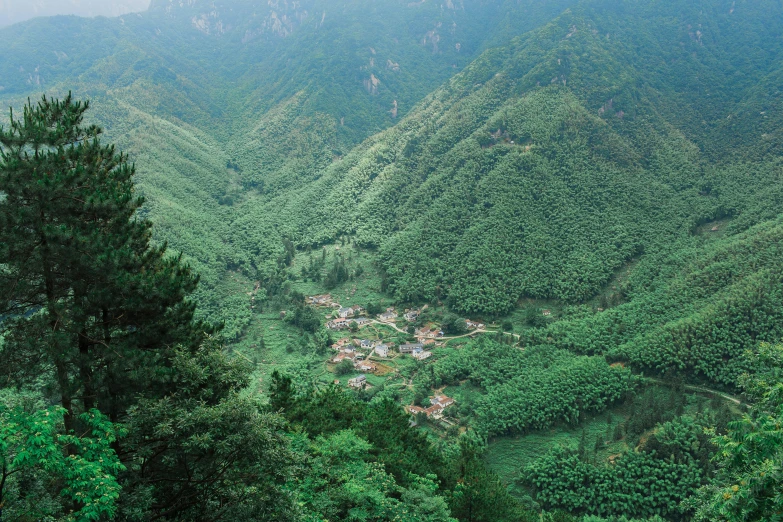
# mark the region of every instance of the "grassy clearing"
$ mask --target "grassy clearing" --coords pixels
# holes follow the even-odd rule
[[[314,295],[329,293],[336,302],[345,305],[376,303],[391,307],[391,300],[381,292],[381,277],[374,263],[374,253],[357,247],[345,241],[345,244],[334,244],[326,245],[321,248],[308,251],[298,252],[291,265],[289,271],[297,277],[291,285],[292,290],[300,292],[306,295]],[[327,289],[323,283],[328,272],[338,259],[342,260],[346,268],[352,274],[352,278],[332,289]],[[309,277],[302,277],[302,270],[320,262],[324,265],[319,271],[321,281],[315,281]],[[358,270],[362,273],[358,276],[354,275]]]
[[[596,439],[612,440],[612,434],[617,424],[626,422],[630,414],[622,407],[618,407],[598,416],[590,418],[579,426],[571,428],[563,426],[516,437],[501,437],[491,441],[485,455],[485,460],[489,467],[497,472],[503,482],[510,486],[512,493],[522,497],[526,492],[515,483],[523,468],[555,447],[562,446],[577,448],[584,431],[588,453],[599,460],[605,460],[612,456],[629,450],[624,440],[603,445],[598,452],[594,452]],[[606,421],[611,416],[611,422]]]
[[[510,437],[499,437],[490,441],[484,457],[488,466],[497,473],[515,496],[522,497],[529,493],[517,484],[522,469],[558,446],[578,448],[583,435],[585,447],[588,458],[597,462],[609,462],[615,457],[632,449],[627,443],[625,435],[619,440],[614,440],[614,432],[618,424],[624,425],[633,413],[629,404],[622,404],[596,416],[591,416],[577,426],[558,426],[548,430]],[[684,413],[694,413],[701,410],[709,400],[700,394],[691,394],[687,396],[688,402]],[[645,440],[645,434],[640,439]]]

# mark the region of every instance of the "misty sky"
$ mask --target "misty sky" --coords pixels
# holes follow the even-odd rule
[[[147,9],[151,0],[0,0],[0,27],[5,26],[39,16],[49,16],[63,14],[70,14],[82,16],[117,16],[131,12],[143,11]]]

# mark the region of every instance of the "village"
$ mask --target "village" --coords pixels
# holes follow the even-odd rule
[[[418,322],[427,306],[399,311],[392,306],[370,318],[365,308],[359,305],[343,306],[327,294],[307,297],[307,303],[315,307],[333,310],[325,324],[328,330],[342,336],[330,345],[333,353],[327,362],[328,366],[335,374],[361,372],[347,380],[347,386],[356,390],[366,390],[372,388],[367,375],[381,376],[395,371],[388,362],[406,356],[419,362],[432,358],[434,350],[444,346],[448,338],[438,324],[426,323],[414,328],[413,324]],[[441,394],[437,394],[430,398],[430,406],[425,408],[413,405],[406,406],[406,410],[415,418],[423,415],[430,419],[442,420],[445,409],[455,403],[454,399]],[[465,320],[466,335],[472,335],[484,331],[485,325],[479,321]],[[384,327],[389,335],[378,335],[378,327]],[[376,327],[373,334],[366,333],[369,326]],[[340,379],[334,379],[334,384],[341,384]],[[402,338],[410,339],[406,342],[398,342]]]

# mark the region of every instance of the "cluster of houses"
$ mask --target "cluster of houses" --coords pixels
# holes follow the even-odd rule
[[[327,294],[306,297],[309,304],[316,306],[330,306],[337,310],[338,317],[327,322],[326,327],[332,330],[342,330],[350,328],[354,323],[358,329],[372,322],[369,318],[360,316],[366,310],[359,305],[355,305],[348,307],[344,307],[333,301],[331,295]]]
[[[315,306],[330,306],[336,309],[339,319],[335,319],[326,324],[328,328],[338,330],[348,328],[352,321],[347,319],[351,319],[361,326],[368,323],[370,319],[360,316],[366,310],[358,304],[346,308],[338,303],[334,302],[330,294],[308,296],[306,301]],[[423,327],[416,330],[415,335],[419,340],[427,338],[435,338],[443,336],[444,332],[434,327]],[[385,312],[377,315],[379,322],[393,323],[400,317],[394,307],[388,307]],[[416,322],[421,316],[422,309],[406,309],[403,318],[408,322]],[[486,325],[478,321],[465,319],[467,330],[483,330]],[[551,315],[551,310],[543,310],[543,316]]]
[[[338,353],[330,359],[330,362],[338,364],[346,359],[353,363],[355,369],[364,372],[374,372],[378,369],[376,364],[366,359],[367,353],[371,354],[374,353],[381,357],[388,357],[390,346],[380,341],[368,340],[357,340],[341,339],[331,346]]]
[[[399,352],[402,354],[410,354],[414,358],[418,360],[424,360],[432,356],[432,352],[424,350],[424,343],[410,343],[408,344],[401,344],[399,347]]]
[[[377,371],[377,365],[370,361],[366,360],[371,354],[381,358],[388,358],[394,345],[378,340],[342,338],[333,344],[331,348],[337,352],[329,361],[334,364],[338,364],[345,360],[350,361],[358,371],[371,372]],[[429,340],[426,344],[421,342],[401,344],[398,353],[411,355],[414,359],[422,361],[429,358],[434,354],[425,348],[435,341]]]
[[[433,339],[441,337],[445,334],[443,331],[435,327],[424,327],[415,330],[414,334],[417,339]]]
[[[428,418],[439,419],[443,418],[443,413],[445,409],[455,403],[454,399],[441,394],[440,394],[430,398],[430,406],[426,408],[415,406],[409,406],[406,408],[409,413],[413,415],[420,413],[424,413]]]
[[[357,317],[355,318],[351,317],[341,318],[343,317],[331,320],[325,324],[327,328],[333,330],[342,330],[350,328],[353,323],[358,328],[365,326],[371,322],[369,318],[363,317]]]
[[[369,386],[366,374],[377,371],[377,365],[366,358],[370,355],[385,358],[390,355],[393,345],[378,340],[342,338],[331,346],[337,353],[329,361],[333,363],[339,363],[346,360],[350,361],[355,369],[363,373],[348,380],[348,386],[355,389],[364,389]],[[371,319],[360,315],[366,311],[359,305],[344,307],[334,301],[329,293],[307,297],[308,303],[315,306],[329,306],[337,310],[338,317],[329,321],[326,325],[328,329],[337,330],[349,329],[353,324],[360,328],[370,323]],[[408,354],[418,360],[426,360],[434,354],[425,348],[440,345],[437,341],[445,333],[435,326],[428,325],[415,330],[416,343],[400,344],[398,350],[400,354]],[[407,406],[406,410],[413,415],[424,413],[428,418],[437,419],[443,418],[445,409],[455,403],[454,399],[441,394],[430,397],[430,407]],[[398,312],[391,306],[377,316],[379,322],[394,323],[399,317]],[[420,309],[408,309],[402,316],[409,323],[417,321],[422,313]],[[468,330],[484,330],[485,324],[467,319],[466,324]]]

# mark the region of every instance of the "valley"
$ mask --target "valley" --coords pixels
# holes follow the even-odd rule
[[[224,495],[237,520],[617,521],[764,520],[735,514],[748,506],[728,500],[750,481],[722,458],[749,419],[768,415],[776,384],[783,327],[783,107],[779,83],[783,69],[783,9],[775,2],[593,0],[353,1],[153,0],[148,11],[114,18],[39,18],[0,29],[0,101],[17,115],[27,100],[66,96],[91,100],[86,120],[104,127],[103,143],[115,143],[136,168],[132,194],[145,200],[131,215],[152,225],[149,248],[167,248],[166,263],[188,265],[198,282],[173,293],[194,310],[179,341],[190,356],[167,352],[159,369],[146,369],[154,358],[135,354],[122,358],[168,384],[192,378],[187,403],[229,410],[203,413],[204,418],[242,419],[241,409],[263,416],[257,428],[288,464],[270,496],[291,499],[292,512],[267,512],[261,499],[245,512],[238,489]],[[1,389],[48,394],[58,386],[29,378],[38,368],[0,380]],[[90,373],[110,372],[112,361],[82,367],[84,348],[73,357],[73,393],[81,398]],[[126,413],[144,434],[175,423],[146,419],[134,405]],[[128,478],[134,504],[158,486]],[[196,508],[173,501],[180,520],[198,519]],[[0,337],[8,368],[39,359],[13,357]],[[165,402],[180,400],[176,391],[149,408],[164,418]],[[154,501],[138,511],[167,517]],[[118,338],[130,338],[143,328],[131,324]],[[182,447],[210,446],[195,435]],[[8,329],[9,348],[25,336]],[[117,511],[132,520],[130,503]],[[16,329],[16,311],[3,320]],[[202,390],[214,381],[216,399]]]

